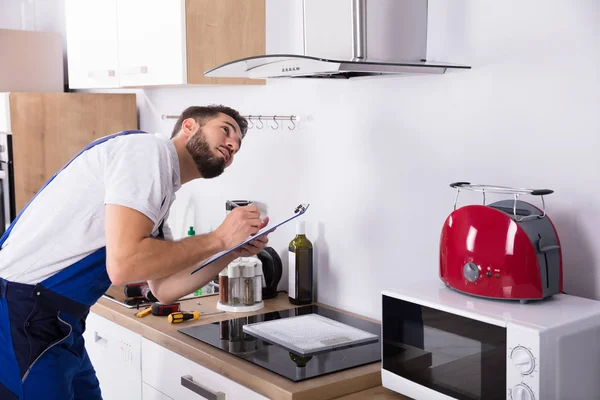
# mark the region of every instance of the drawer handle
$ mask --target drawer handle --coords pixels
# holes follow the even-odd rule
[[[214,392],[202,386],[195,382],[194,383],[193,377],[189,375],[181,376],[181,385],[208,400],[225,400],[225,393],[221,392]]]
[[[147,74],[148,72],[148,67],[146,66],[137,66],[139,67],[125,68],[124,68],[122,72],[126,75],[132,75]]]

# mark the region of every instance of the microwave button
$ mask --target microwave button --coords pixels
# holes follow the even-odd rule
[[[517,346],[512,350],[511,355],[512,362],[514,366],[518,369],[521,374],[526,375],[532,373],[535,367],[535,359],[532,354],[529,350],[521,346]]]
[[[514,400],[535,400],[535,397],[532,390],[526,385],[524,384],[517,384],[513,389],[511,393],[511,398]]]
[[[477,266],[477,265],[472,262],[467,262],[463,267],[463,274],[467,280],[471,282],[475,282],[479,277],[479,270]]]

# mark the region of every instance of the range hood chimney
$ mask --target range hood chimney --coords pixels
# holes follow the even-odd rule
[[[367,0],[335,0],[338,5],[347,5],[351,1],[351,43],[350,54],[340,52],[349,39],[340,34],[349,23],[343,19],[345,7],[339,7],[333,12],[323,11],[325,4],[334,4],[334,0],[329,0],[325,3],[321,0],[303,0],[304,34],[304,55],[288,54],[257,55],[229,62],[205,72],[205,76],[214,77],[262,79],[275,78],[310,78],[349,79],[359,77],[390,75],[443,74],[448,69],[470,69],[470,66],[425,61],[427,45],[427,30],[428,0],[370,0],[370,10],[374,12],[377,22],[367,26]],[[372,46],[375,50],[377,61],[367,55]],[[324,31],[334,26],[334,35]],[[339,57],[329,57],[333,52]]]

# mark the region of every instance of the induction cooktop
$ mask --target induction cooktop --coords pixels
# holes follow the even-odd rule
[[[381,361],[381,328],[379,324],[361,319],[316,305],[310,305],[287,310],[272,312],[202,325],[182,328],[178,331],[231,354],[246,361],[264,368],[296,382],[305,380],[355,367]],[[306,315],[314,314],[360,330],[372,339],[367,341],[351,342],[346,345],[338,344],[310,354],[305,355],[285,345],[283,341],[265,340],[265,336],[251,335],[249,329],[246,333],[243,327],[247,325]]]

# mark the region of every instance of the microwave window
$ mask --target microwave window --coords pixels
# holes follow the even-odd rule
[[[383,346],[382,363],[384,369],[420,385],[460,400],[489,400],[506,398],[506,329],[501,327],[386,296],[383,296]]]

